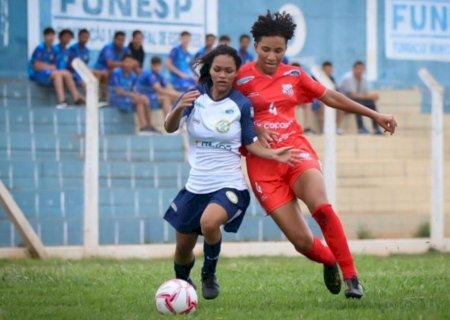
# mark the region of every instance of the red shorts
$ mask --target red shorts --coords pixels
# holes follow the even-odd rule
[[[300,146],[296,143],[290,144],[301,150],[301,154],[302,160],[294,166],[290,166],[276,161],[260,158],[251,154],[247,155],[246,160],[248,175],[254,193],[262,206],[269,215],[276,209],[282,206],[296,198],[293,189],[295,183],[302,173],[309,169],[315,168],[321,171],[321,164],[317,155],[308,142],[305,137]]]

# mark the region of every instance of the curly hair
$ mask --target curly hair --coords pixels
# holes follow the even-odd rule
[[[291,15],[285,11],[272,13],[268,9],[266,15],[260,15],[257,20],[253,25],[251,29],[251,32],[256,43],[259,41],[261,37],[266,36],[280,36],[286,39],[286,41],[290,40],[294,36],[294,32],[297,26],[294,22]]]
[[[227,55],[233,58],[237,71],[241,65],[241,59],[236,50],[230,46],[224,45],[220,45],[201,58],[197,60],[194,66],[198,66],[201,65],[200,72],[200,76],[198,82],[201,83],[207,83],[208,85],[212,85],[212,81],[210,73],[210,69],[212,65],[215,58],[220,55]]]

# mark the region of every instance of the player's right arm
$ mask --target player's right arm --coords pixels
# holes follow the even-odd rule
[[[195,100],[200,96],[200,92],[197,90],[192,90],[194,91],[189,91],[185,93],[179,98],[171,112],[167,116],[164,124],[165,130],[169,133],[175,132],[179,128],[181,119],[185,113],[185,108],[192,108]]]

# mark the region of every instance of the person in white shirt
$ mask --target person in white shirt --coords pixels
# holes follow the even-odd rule
[[[254,130],[252,105],[249,100],[232,87],[242,61],[236,50],[228,46],[220,45],[202,58],[199,62],[201,66],[198,87],[183,94],[167,117],[165,123],[165,128],[169,133],[177,131],[181,124],[186,123],[190,140],[189,147],[189,160],[191,171],[185,187],[177,195],[163,217],[176,229],[176,249],[174,259],[174,266],[176,277],[192,283],[190,273],[195,261],[193,250],[199,235],[204,235],[204,262],[201,275],[203,298],[208,299],[215,299],[220,292],[215,272],[220,251],[222,238],[220,226],[224,225],[225,232],[237,232],[250,201],[250,197],[241,168],[240,146],[244,146],[250,152],[258,156],[293,165],[299,161],[299,151],[288,147],[276,149],[266,149],[258,141]]]
[[[372,110],[377,111],[376,102],[379,98],[378,94],[374,92],[370,92],[367,80],[364,75],[365,69],[365,64],[361,61],[356,61],[353,66],[353,70],[345,74],[341,80],[339,87],[339,91],[355,101],[363,105]],[[361,115],[356,115],[356,118],[359,134],[368,134],[369,132],[364,125],[363,120]],[[382,135],[383,133],[376,121],[372,120],[374,135]]]

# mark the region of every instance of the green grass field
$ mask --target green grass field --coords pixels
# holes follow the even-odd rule
[[[189,319],[271,319],[450,319],[450,255],[432,253],[419,256],[394,256],[386,258],[359,256],[356,260],[366,292],[362,300],[347,300],[342,293],[336,296],[329,294],[322,282],[322,267],[301,258],[287,258],[283,257],[259,258],[220,259],[218,274],[222,289],[220,296],[212,301],[199,300],[199,308]],[[140,261],[93,260],[71,261],[52,260],[48,261],[27,260],[23,261],[0,260],[0,319],[164,319],[172,316],[159,316],[155,310],[153,296],[159,284],[172,277],[172,262],[168,260]],[[199,284],[200,258],[194,269],[194,280]]]

